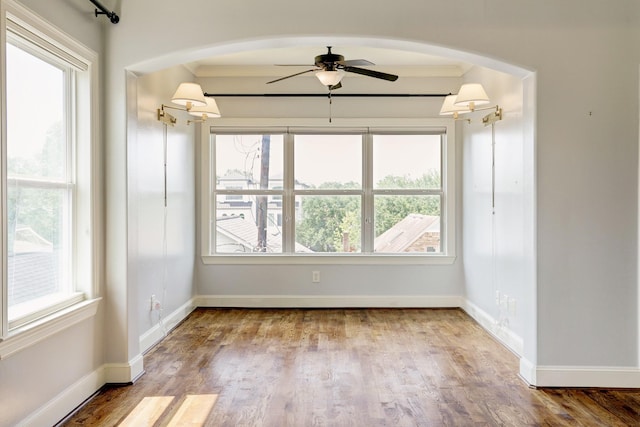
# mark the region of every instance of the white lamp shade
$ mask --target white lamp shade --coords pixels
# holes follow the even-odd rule
[[[203,107],[207,105],[207,103],[201,87],[196,83],[185,82],[180,84],[173,96],[171,101],[176,104],[189,107],[189,105],[193,107]]]
[[[205,97],[206,102],[206,106],[202,107],[194,107],[189,110],[189,114],[196,116],[201,117],[206,120],[206,118],[217,118],[221,117],[221,114],[214,98],[210,97]]]
[[[455,103],[458,95],[447,95],[444,100],[440,111],[440,115],[454,115],[457,113],[465,113],[470,111],[468,107],[460,106],[456,106]]]
[[[344,71],[340,70],[328,71],[322,70],[315,73],[315,74],[322,84],[326,86],[332,86],[336,85],[340,82],[344,75]]]
[[[477,83],[470,83],[468,84],[463,84],[460,89],[455,102],[454,101],[454,105],[458,107],[472,107],[475,105],[481,105],[488,104],[490,101],[484,89],[481,84]]]

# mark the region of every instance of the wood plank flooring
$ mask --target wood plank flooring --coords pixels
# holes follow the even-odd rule
[[[460,309],[198,309],[144,357],[146,374],[132,386],[106,388],[62,424],[66,426],[118,426],[129,417],[145,413],[154,414],[148,425],[235,426],[491,426],[640,426],[640,390],[560,389],[537,390],[529,388],[518,376],[518,360]],[[159,397],[161,407],[139,408],[144,398]],[[183,423],[173,423],[179,415]],[[196,408],[191,421],[190,408]]]

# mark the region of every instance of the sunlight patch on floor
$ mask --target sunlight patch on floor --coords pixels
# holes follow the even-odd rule
[[[166,427],[203,426],[208,415],[216,402],[218,395],[188,395],[172,419]]]
[[[187,395],[167,426],[168,427],[196,427],[203,426],[217,399],[218,394],[210,394],[206,395]],[[151,427],[158,421],[174,399],[174,396],[160,396],[158,397],[145,397],[123,421],[119,425],[119,427]]]
[[[164,396],[160,397],[145,397],[125,419],[122,423],[119,424],[119,427],[148,427],[153,426],[173,400],[174,396]]]

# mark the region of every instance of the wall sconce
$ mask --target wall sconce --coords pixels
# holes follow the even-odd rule
[[[451,115],[457,120],[461,114],[471,113],[477,111],[496,109],[493,113],[489,114],[482,118],[482,123],[486,126],[494,123],[502,119],[502,110],[498,105],[492,106],[486,106],[490,101],[482,85],[478,83],[471,83],[462,85],[457,95],[449,95],[445,97],[440,111],[440,115]],[[470,121],[470,119],[465,118],[464,120]]]
[[[220,117],[220,113],[214,99],[205,97],[201,87],[196,83],[186,82],[181,83],[172,97],[171,102],[182,107],[176,107],[163,104],[157,111],[157,119],[162,122],[169,125],[176,125],[177,119],[173,116],[164,110],[171,109],[186,111],[193,115],[200,117],[202,122],[209,117]]]
[[[221,114],[214,98],[210,97],[206,97],[206,106],[202,107],[194,107],[189,110],[189,114],[193,116],[199,117],[199,119],[192,120],[188,120],[188,124],[192,123],[205,122],[209,118],[220,118]]]

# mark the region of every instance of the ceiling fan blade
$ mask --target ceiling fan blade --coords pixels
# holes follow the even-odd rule
[[[338,61],[338,64],[345,66],[371,66],[376,64],[364,59],[356,59],[354,60],[350,60]]]
[[[342,86],[341,82],[336,83],[338,84],[329,87],[330,92],[331,90],[335,90],[341,88],[342,88]]]
[[[396,75],[390,74],[372,70],[349,66],[345,66],[344,71],[363,75],[380,79],[391,81],[396,81],[399,77]]]
[[[315,69],[311,69],[300,72],[283,77],[267,82],[267,84],[278,82],[289,78],[293,77],[310,72],[317,71],[316,67]]]

